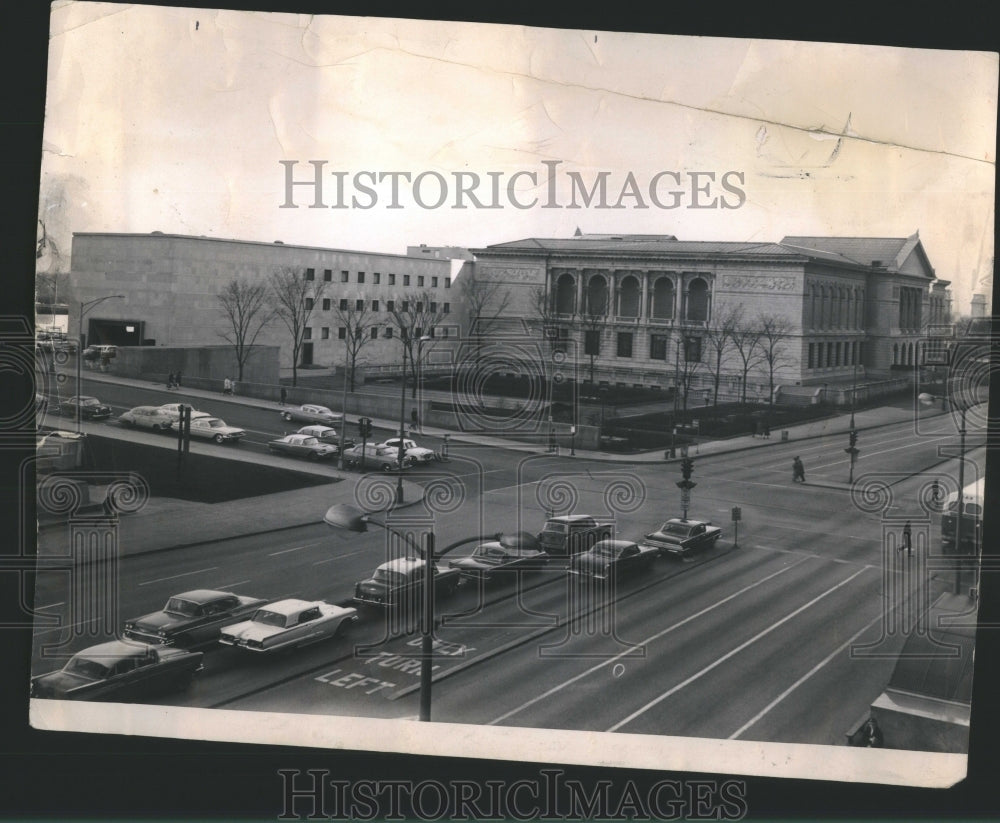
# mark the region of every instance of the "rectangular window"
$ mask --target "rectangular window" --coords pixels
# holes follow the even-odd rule
[[[435,339],[435,328],[431,327],[428,332],[428,336],[433,339],[434,337]]]
[[[372,327],[371,330],[371,338],[373,339],[377,339],[378,337],[378,328],[376,327]]]
[[[393,326],[386,326],[384,333],[384,339],[391,339],[393,336]]]
[[[815,343],[808,343],[808,358],[807,362],[808,364],[807,368],[811,369],[814,368],[815,348]]]
[[[431,302],[430,303],[430,312],[432,313],[436,313],[437,311],[437,303],[433,301]]]
[[[379,301],[377,300],[372,300],[371,307],[372,311],[374,312],[378,312],[379,310]]]
[[[332,282],[332,270],[328,269],[324,269],[324,282]]]
[[[391,285],[396,285],[396,275],[393,273],[389,273],[388,276],[388,284]]]
[[[401,311],[405,313],[409,313],[409,301],[407,300],[403,300],[401,306]]]
[[[339,302],[339,309],[342,311],[348,311],[348,300],[345,298],[341,298]]]
[[[451,278],[446,276],[445,281],[445,288],[451,288]]]
[[[342,340],[346,340],[346,327],[338,327],[338,338]]]
[[[415,341],[424,335],[421,327],[416,327],[413,335]]]
[[[305,278],[308,281],[315,281],[315,268],[307,268]]]
[[[324,311],[329,311],[331,308],[331,298],[324,298],[322,302],[322,307]]]
[[[432,277],[432,281],[431,284],[434,288],[438,287],[439,283],[439,278],[435,276],[436,277]]]
[[[450,303],[446,302],[444,302],[442,310],[444,314],[446,314],[450,313]]]
[[[449,328],[447,327],[442,327],[441,330],[441,337],[444,338],[448,338],[449,334]]]
[[[661,360],[665,361],[667,358],[668,336],[661,334],[650,334],[650,359]]]
[[[341,270],[341,283],[349,283],[349,272],[345,270]]]
[[[617,336],[617,357],[631,358],[632,354],[633,334],[630,332],[620,332]]]
[[[304,333],[303,340],[312,340],[312,327],[304,327]]]
[[[378,272],[374,272],[373,275],[373,283],[376,285],[380,284],[381,280],[381,274]]]
[[[425,284],[425,277],[423,276],[418,276],[417,281],[417,285],[422,288]]]
[[[423,311],[423,302],[419,300],[416,304],[416,312],[420,313],[421,312]]]
[[[600,354],[600,344],[601,334],[600,330],[586,330],[584,337],[584,354],[592,356],[596,356]]]
[[[365,301],[362,299],[357,299],[355,305],[355,310],[359,312],[364,311],[365,305]]]
[[[322,327],[321,332],[321,339],[326,340],[330,337],[329,331],[330,333],[329,327]]]
[[[700,362],[702,355],[702,341],[700,337],[694,336],[689,336],[685,338],[684,357],[686,362]]]
[[[388,300],[386,304],[386,309],[389,313],[395,311],[395,300]]]
[[[361,284],[365,283],[365,272],[360,270],[357,274],[357,283]]]
[[[310,312],[314,306],[314,299],[308,296],[305,300],[305,309]]]
[[[404,275],[403,278],[403,285],[406,286],[410,286],[410,275]]]

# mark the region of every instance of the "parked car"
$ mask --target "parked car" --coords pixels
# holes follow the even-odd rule
[[[223,591],[200,589],[186,592],[170,597],[162,609],[127,621],[124,628],[124,637],[148,643],[190,648],[217,641],[222,628],[244,619],[268,601],[264,599]]]
[[[324,406],[312,404],[306,404],[298,407],[288,408],[278,412],[285,421],[299,421],[307,423],[317,423],[329,425],[342,423],[343,415],[332,411]]]
[[[31,678],[30,695],[37,698],[126,701],[146,698],[167,692],[182,690],[190,684],[195,674],[202,670],[203,653],[163,647],[127,640],[114,640],[85,649],[74,655],[62,669]]]
[[[469,556],[458,558],[450,561],[450,567],[458,569],[462,577],[471,580],[488,580],[505,573],[540,569],[548,563],[549,556],[542,548],[535,536],[525,533],[508,536],[504,535],[496,540],[478,544]]]
[[[672,518],[663,523],[657,531],[646,535],[643,540],[645,544],[655,547],[661,552],[682,555],[697,550],[712,547],[720,537],[722,532],[720,527],[712,525],[710,521],[692,520],[685,520],[681,518]]]
[[[381,564],[370,578],[356,583],[354,599],[356,603],[381,607],[390,607],[418,602],[422,595],[425,578],[426,561],[421,558],[406,557],[394,559]],[[453,568],[441,568],[434,563],[433,569],[435,590],[436,595],[446,596],[456,592],[460,579],[460,570]]]
[[[281,453],[313,460],[328,459],[336,455],[338,451],[337,447],[327,443],[320,442],[316,437],[299,434],[291,434],[268,442],[268,449],[274,453]]]
[[[64,416],[77,417],[88,420],[100,420],[109,418],[112,413],[111,407],[100,402],[96,397],[88,396],[73,396],[62,402],[59,406],[59,413]]]
[[[567,515],[548,518],[537,538],[546,552],[553,555],[572,555],[588,550],[599,541],[611,538],[614,530],[614,524],[610,522],[599,522],[596,517],[589,515]]]
[[[162,412],[170,417],[172,421],[178,421],[180,418],[182,406],[186,405],[190,406],[190,404],[178,403],[164,404],[158,407]],[[196,410],[191,407],[190,416],[192,421],[197,418],[212,417],[210,413]]]
[[[258,609],[249,620],[230,626],[223,630],[219,640],[222,644],[265,654],[294,648],[321,641],[336,635],[341,627],[357,620],[357,609],[330,604],[323,601],[306,601],[298,599],[286,599]]]
[[[649,568],[660,552],[657,548],[625,540],[606,539],[598,542],[589,550],[572,557],[569,571],[575,575],[601,579],[605,579]]]
[[[433,462],[439,458],[436,452],[430,449],[418,446],[412,439],[407,438],[403,438],[403,442],[404,456],[409,458],[413,464]],[[392,449],[398,453],[400,438],[396,437],[385,441],[378,445]]]
[[[85,348],[82,354],[84,359],[94,361],[102,359],[108,359],[116,357],[117,349],[115,345],[90,345]]]
[[[173,418],[159,407],[151,406],[139,406],[125,412],[119,417],[119,421],[123,426],[146,428],[161,431],[169,431],[173,422]]]
[[[246,434],[245,430],[236,427],[230,426],[220,419],[215,417],[206,416],[192,419],[190,423],[190,436],[213,440],[217,443],[236,442]],[[176,420],[171,427],[177,431],[180,427],[180,421]]]
[[[399,470],[400,466],[398,459],[398,450],[374,444],[357,445],[349,449],[345,449],[344,456],[344,465],[349,468],[362,467],[362,461],[365,469],[380,469],[387,472]],[[412,464],[409,458],[404,455],[402,469],[409,468]]]
[[[340,439],[340,435],[337,429],[327,426],[319,424],[315,424],[301,428],[295,433],[315,437],[322,442],[336,446],[339,454]],[[344,444],[346,448],[355,445],[355,441],[351,438],[345,435]]]

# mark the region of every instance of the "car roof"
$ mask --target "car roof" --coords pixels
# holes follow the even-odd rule
[[[157,406],[144,405],[142,406],[133,407],[130,411],[134,412],[139,411],[151,411],[162,412],[162,408]]]
[[[148,653],[152,647],[148,644],[129,640],[114,640],[83,649],[76,654],[90,658],[99,658],[105,661],[121,659],[143,655]]]
[[[289,598],[260,607],[268,611],[285,615],[289,615],[296,614],[306,609],[319,605],[318,602],[309,601],[293,598]]]
[[[631,540],[613,539],[604,539],[596,543],[594,547],[605,545],[611,545],[619,549],[627,547],[632,545],[636,545],[636,542]]]
[[[181,599],[201,604],[213,601],[222,597],[237,596],[230,592],[217,590],[197,589],[171,596]]]
[[[685,520],[681,518],[672,518],[665,521],[665,524],[678,524],[688,526],[707,525],[706,521],[690,519]]]
[[[392,571],[397,571],[402,573],[406,573],[417,567],[422,566],[424,562],[422,558],[406,557],[404,558],[396,558],[381,564],[378,568],[383,570]]]
[[[565,515],[563,516],[557,516],[548,518],[548,522],[574,523],[586,520],[594,520],[595,518],[590,515]]]

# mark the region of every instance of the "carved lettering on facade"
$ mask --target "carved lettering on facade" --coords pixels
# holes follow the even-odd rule
[[[761,291],[791,291],[796,289],[796,279],[789,276],[759,275],[748,275],[726,274],[723,278],[723,287],[729,289],[739,289]]]
[[[545,281],[542,269],[487,266],[481,268],[482,275],[488,279],[502,282],[533,283]]]

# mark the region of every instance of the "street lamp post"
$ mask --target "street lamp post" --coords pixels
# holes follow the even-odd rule
[[[400,337],[403,344],[400,421],[398,456],[399,472],[397,476],[396,499],[397,504],[401,504],[404,500],[402,470],[402,464],[404,456],[403,439],[405,435],[406,377],[406,363],[407,341],[405,330],[401,329]]]
[[[83,338],[83,321],[86,314],[91,308],[109,299],[125,299],[125,295],[119,294],[115,295],[109,295],[91,300],[80,302],[79,315],[77,366],[76,395],[78,399],[76,419],[77,427],[77,433],[81,432],[82,415],[80,411],[79,399],[82,395],[82,380]]]
[[[344,528],[357,532],[365,532],[369,524],[375,525],[396,536],[415,549],[425,562],[423,586],[423,601],[421,633],[420,706],[420,721],[431,721],[434,607],[435,585],[435,560],[464,545],[491,540],[502,540],[502,533],[467,537],[446,546],[438,552],[435,548],[435,536],[432,528],[425,533],[425,544],[422,549],[413,539],[351,506],[343,504],[337,504],[329,508],[324,517],[324,522],[335,528]],[[515,535],[514,540],[520,539]]]
[[[340,471],[344,471],[345,432],[347,421],[346,407],[347,397],[348,365],[349,349],[348,341],[345,338],[345,351],[343,381],[342,392],[342,414],[340,438],[338,467]]]

